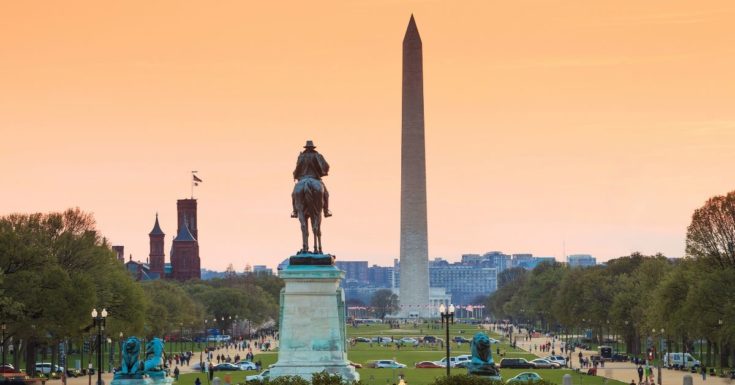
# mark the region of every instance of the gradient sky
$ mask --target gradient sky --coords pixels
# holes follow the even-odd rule
[[[325,181],[331,191],[334,216],[323,223],[324,249],[342,259],[389,264],[399,251],[401,43],[410,14],[414,12],[423,41],[424,57],[430,256],[456,259],[462,254],[496,250],[551,255],[590,253],[602,261],[636,251],[681,257],[690,216],[708,197],[732,190],[735,155],[735,5],[732,1],[301,1],[116,1],[5,1],[0,3],[0,157],[3,166],[0,213],[61,210],[76,206],[94,213],[103,234],[141,261],[148,255],[148,234],[158,211],[168,247],[175,231],[175,199],[189,197],[190,170],[197,170],[204,182],[197,190],[202,267],[224,269],[230,262],[240,271],[246,263],[275,265],[301,247],[297,220],[289,218],[292,167],[305,139],[312,139],[333,167]]]

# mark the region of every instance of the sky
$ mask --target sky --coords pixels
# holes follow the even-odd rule
[[[257,264],[274,266],[301,248],[299,224],[289,216],[293,166],[305,140],[313,140],[332,167],[326,180],[334,215],[322,224],[324,250],[343,260],[362,260],[389,265],[399,252],[401,98],[401,43],[410,15],[414,13],[423,42],[430,258],[458,259],[461,254],[496,250],[562,258],[564,254],[589,253],[602,261],[635,252],[682,257],[691,213],[710,197],[732,191],[735,139],[735,7],[732,1],[445,1],[351,0],[329,1],[0,1],[0,161],[3,165],[0,213],[60,211],[73,206],[94,214],[100,232],[139,261],[148,257],[148,235],[158,211],[168,250],[175,231],[176,200],[189,197],[192,169],[205,181],[194,191],[199,205],[199,242],[203,268],[222,270],[231,263],[238,270]]]

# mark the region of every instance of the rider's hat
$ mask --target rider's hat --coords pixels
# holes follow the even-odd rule
[[[307,140],[305,145],[304,148],[316,148],[316,146],[314,146],[314,144],[312,140]]]

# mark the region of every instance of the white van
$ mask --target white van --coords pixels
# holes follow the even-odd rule
[[[666,353],[663,358],[663,365],[668,368],[685,368],[690,369],[693,367],[701,367],[701,362],[695,359],[691,354],[687,353]]]

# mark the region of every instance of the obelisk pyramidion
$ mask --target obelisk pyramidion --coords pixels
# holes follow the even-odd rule
[[[429,302],[429,286],[426,179],[422,55],[422,44],[415,20],[412,14],[403,42],[402,118],[401,169],[401,226],[400,249],[400,287],[399,300],[401,308],[400,317],[424,317],[430,315]]]

